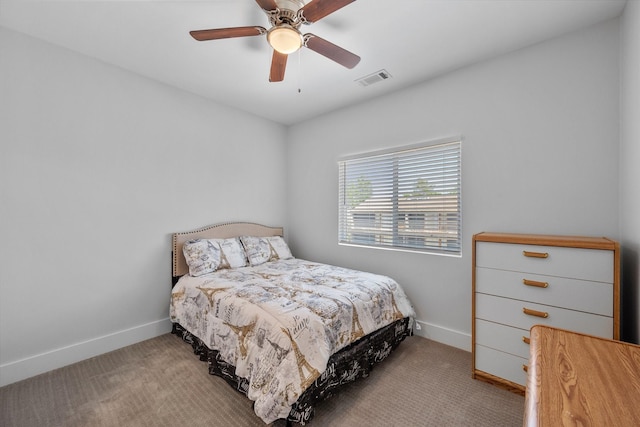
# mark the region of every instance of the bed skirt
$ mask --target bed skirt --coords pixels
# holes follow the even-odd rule
[[[299,398],[293,405],[287,420],[304,425],[313,418],[315,405],[319,402],[332,396],[334,392],[342,386],[368,376],[373,367],[388,357],[391,352],[408,336],[412,334],[410,318],[403,318],[360,339],[331,356],[328,361],[327,368]],[[249,385],[248,380],[235,375],[235,366],[221,360],[217,351],[209,349],[203,342],[185,329],[179,323],[173,323],[172,333],[178,335],[186,342],[192,345],[194,353],[200,356],[200,360],[208,362],[208,369],[210,374],[221,377],[234,388],[246,396]]]

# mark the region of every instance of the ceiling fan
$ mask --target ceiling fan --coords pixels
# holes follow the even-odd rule
[[[255,36],[266,34],[268,42],[274,50],[272,58],[269,81],[274,82],[282,81],[284,77],[288,55],[304,46],[350,69],[356,66],[360,62],[360,57],[322,38],[310,33],[303,34],[298,30],[302,24],[310,24],[317,21],[356,0],[313,0],[305,5],[303,0],[255,0],[267,15],[271,26],[268,30],[260,26],[250,26],[190,31],[190,35],[196,40],[201,41],[240,37]]]

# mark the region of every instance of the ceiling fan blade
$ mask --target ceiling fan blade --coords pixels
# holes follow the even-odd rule
[[[326,40],[309,33],[304,35],[305,46],[310,49],[350,69],[354,68],[360,61],[360,57]]]
[[[190,31],[190,35],[196,40],[201,41],[240,37],[255,36],[265,34],[267,32],[265,28],[258,26],[249,26],[245,27],[240,27],[226,28],[202,30]]]
[[[274,49],[273,53],[271,66],[269,80],[271,82],[279,82],[284,80],[286,66],[288,55],[280,53],[275,50]]]
[[[313,0],[300,9],[298,13],[302,15],[307,23],[311,23],[315,22],[345,6],[355,1],[356,0]]]
[[[274,10],[278,7],[275,1],[276,0],[256,0],[256,2],[263,10],[268,11]]]

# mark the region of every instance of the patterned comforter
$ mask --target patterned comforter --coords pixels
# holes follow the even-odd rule
[[[212,349],[217,350],[224,361],[235,366],[237,375],[249,381],[248,397],[255,402],[254,408],[257,415],[267,423],[287,417],[293,404],[307,387],[322,374],[331,355],[362,337],[404,317],[414,318],[414,311],[404,292],[396,282],[388,277],[297,259],[288,259],[270,262],[254,267],[220,270],[201,277],[183,276],[173,289],[170,310],[171,320],[183,326]]]

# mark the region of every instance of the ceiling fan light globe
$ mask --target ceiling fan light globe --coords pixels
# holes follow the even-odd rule
[[[284,25],[277,26],[270,29],[267,34],[267,39],[272,48],[282,54],[289,54],[294,52],[301,48],[303,44],[303,38],[300,32],[296,29],[288,25],[284,24]]]

